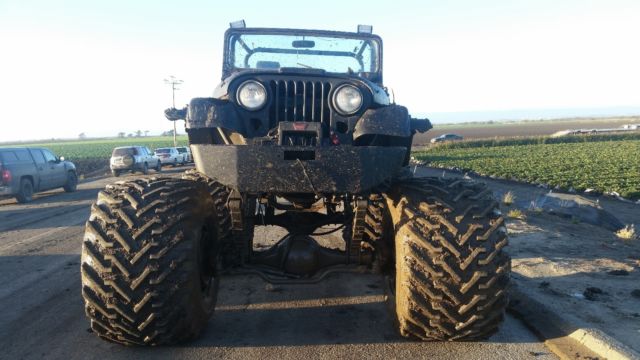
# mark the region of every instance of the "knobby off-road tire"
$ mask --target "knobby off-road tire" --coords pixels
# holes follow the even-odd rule
[[[85,309],[93,331],[98,335],[108,340],[128,345],[155,345],[176,343],[193,338],[203,329],[215,306],[218,284],[216,268],[217,250],[217,218],[213,202],[203,184],[189,180],[151,178],[117,183],[100,192],[86,227],[81,259],[82,294],[85,301]]]
[[[221,239],[223,268],[227,268],[237,266],[242,264],[248,260],[249,245],[253,242],[255,226],[253,217],[245,216],[243,219],[243,230],[232,230],[232,222],[231,215],[228,203],[231,190],[216,180],[208,177],[194,169],[185,171],[183,178],[201,182],[207,185],[207,186],[216,206],[220,228],[219,239]]]
[[[395,306],[400,332],[403,336],[414,337],[424,340],[476,340],[486,338],[495,332],[503,319],[507,301],[507,289],[510,273],[510,257],[503,249],[508,243],[503,219],[489,189],[483,184],[459,179],[447,180],[436,178],[417,178],[404,181],[393,188],[386,196],[395,227]]]
[[[215,206],[218,227],[217,228],[218,232],[217,235],[220,244],[226,244],[231,241],[231,226],[232,226],[230,213],[227,204],[229,196],[229,190],[217,180],[210,178],[194,169],[192,169],[185,172],[182,177],[183,179],[193,181],[199,182],[206,186]]]
[[[392,233],[393,228],[388,213],[384,199],[380,194],[373,194],[369,196],[369,203],[366,210],[364,228],[363,247],[373,249],[374,255],[374,261],[372,265],[372,269],[375,273],[388,272],[389,266],[393,264],[392,252],[393,238]]]
[[[244,244],[250,241],[253,237],[253,222],[246,220],[251,224],[245,224],[245,231],[239,232],[232,231],[232,221],[228,202],[230,194],[230,190],[218,181],[199,172],[196,169],[186,170],[182,177],[192,181],[196,181],[205,184],[215,205],[216,209],[218,228],[218,236],[222,258],[222,267],[226,269],[238,265],[242,263],[242,249],[238,247],[238,243]]]

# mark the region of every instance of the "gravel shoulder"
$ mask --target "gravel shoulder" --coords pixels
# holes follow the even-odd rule
[[[81,183],[78,192],[70,194],[54,191],[39,195],[30,205],[19,205],[10,200],[0,201],[0,296],[0,333],[1,359],[28,358],[80,359],[105,358],[192,358],[196,359],[223,358],[239,359],[252,358],[296,359],[305,357],[322,359],[349,358],[532,359],[552,359],[556,358],[521,322],[509,316],[499,332],[487,341],[475,343],[424,343],[405,340],[398,335],[385,302],[384,279],[380,276],[368,274],[333,274],[318,285],[268,286],[256,276],[229,276],[223,279],[217,310],[205,333],[196,341],[177,347],[144,348],[124,347],[102,341],[89,331],[80,294],[79,256],[85,221],[89,214],[89,207],[100,189],[116,179],[106,178]],[[262,242],[272,241],[278,234],[278,228],[268,227],[256,232]],[[183,168],[167,174],[178,175]]]

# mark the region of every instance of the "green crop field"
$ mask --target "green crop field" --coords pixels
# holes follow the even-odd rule
[[[428,162],[431,166],[475,171],[481,175],[486,175],[538,184],[546,184],[553,187],[558,186],[565,190],[572,188],[579,192],[590,188],[600,192],[617,192],[624,197],[634,199],[640,198],[640,140],[636,137],[597,136],[592,138],[586,137],[566,137],[566,141],[550,138],[511,140],[492,142],[473,141],[434,147],[426,151],[416,153],[415,158]]]
[[[156,137],[145,137],[123,138],[101,139],[70,141],[45,142],[25,143],[5,143],[0,147],[42,147],[50,149],[59,156],[63,156],[69,160],[80,159],[94,159],[103,158],[108,160],[111,155],[113,148],[121,146],[135,145],[146,146],[153,150],[160,147],[168,147],[173,146],[173,138],[169,136],[165,137],[158,136]],[[183,146],[187,145],[188,141],[187,137],[183,135],[177,136],[178,146]]]

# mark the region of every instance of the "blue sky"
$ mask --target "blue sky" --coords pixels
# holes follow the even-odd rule
[[[517,1],[325,1],[314,3],[294,1],[271,2],[257,1],[225,2],[221,5],[211,1],[59,1],[0,0],[0,74],[4,83],[0,88],[0,98],[4,118],[0,141],[58,137],[74,137],[81,132],[94,136],[114,135],[120,131],[148,130],[155,133],[171,128],[161,113],[171,102],[171,92],[162,80],[171,74],[185,81],[177,95],[178,104],[185,104],[191,97],[208,96],[220,79],[222,36],[230,21],[244,18],[249,26],[315,28],[352,31],[359,24],[370,24],[384,40],[385,84],[393,89],[397,102],[407,106],[411,113],[430,116],[435,120],[452,120],[451,113],[463,113],[465,118],[478,114],[504,113],[535,118],[553,116],[555,108],[564,116],[569,108],[577,115],[592,113],[640,113],[640,48],[637,44],[640,37],[640,1],[623,0],[599,1],[547,0]]]

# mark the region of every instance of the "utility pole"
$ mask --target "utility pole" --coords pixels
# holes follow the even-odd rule
[[[179,85],[183,83],[183,81],[175,78],[175,76],[171,75],[168,79],[164,79],[164,83],[168,85],[171,85],[172,91],[172,100],[173,108],[175,108],[175,91],[178,90],[177,85]],[[176,121],[173,121],[174,129],[173,135],[173,139],[174,147],[178,146],[177,145],[176,132]]]

